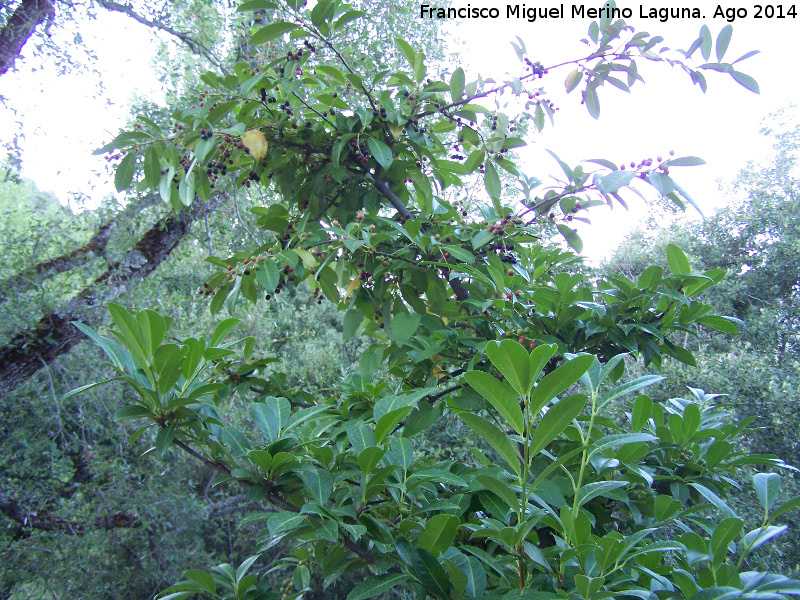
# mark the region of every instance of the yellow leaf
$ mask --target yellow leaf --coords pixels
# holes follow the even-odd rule
[[[394,124],[389,124],[389,129],[395,141],[399,140],[400,137],[402,133],[403,129],[401,126]]]
[[[355,278],[349,285],[346,290],[345,295],[345,299],[358,287],[361,285],[361,279],[359,278]]]
[[[314,268],[317,264],[317,260],[312,253],[307,250],[301,249],[295,249],[294,252],[299,256],[306,267]]]
[[[256,128],[245,133],[242,137],[242,142],[256,161],[260,160],[266,156],[268,147],[268,143],[263,133]]]

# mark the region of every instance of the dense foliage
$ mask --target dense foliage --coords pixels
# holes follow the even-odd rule
[[[749,422],[733,420],[714,396],[694,387],[688,396],[660,400],[643,392],[664,379],[643,369],[696,361],[687,341],[705,328],[736,334],[739,319],[720,315],[699,295],[723,281],[724,268],[705,260],[701,273],[674,243],[663,248],[666,265],[643,267],[634,276],[586,274],[576,253],[546,239],[554,233],[579,252],[580,240],[570,224],[594,205],[617,203],[640,181],[679,206],[689,201],[670,171],[701,162],[693,157],[646,160],[625,169],[603,158],[574,168],[558,160],[566,178],[562,189],[537,192],[538,181],[520,172],[513,150],[526,144],[527,129],[542,130],[556,115],[543,86],[558,72],[529,58],[519,41],[520,75],[505,82],[467,81],[463,69],[434,74],[420,48],[399,38],[384,65],[355,63],[358,49],[382,40],[370,27],[358,29],[366,15],[336,0],[321,1],[309,11],[299,4],[253,0],[239,6],[255,26],[247,48],[265,47],[227,73],[205,73],[195,99],[176,109],[170,122],[144,115],[100,152],[114,156],[118,189],[152,190],[183,216],[232,195],[237,239],[224,244],[230,255],[221,259],[210,250],[226,222],[205,223],[211,274],[192,289],[194,306],[169,312],[107,304],[114,326],[105,334],[79,317],[74,325],[105,351],[112,377],[76,388],[62,403],[115,381],[128,395],[116,418],[137,424],[129,440],[175,465],[189,457],[218,474],[213,483],[221,489],[241,488],[252,506],[226,563],[211,570],[191,569],[163,597],[301,598],[364,569],[372,574],[347,593],[350,600],[387,593],[424,598],[577,597],[775,598],[800,592],[800,583],[749,567],[754,551],[787,530],[781,520],[800,500],[779,500],[781,461],[743,445]],[[647,62],[669,62],[705,89],[704,71],[723,71],[751,90],[757,84],[732,63],[723,63],[733,30],[727,26],[714,41],[706,27],[686,53],[669,53],[658,39],[609,18],[590,24],[587,57],[564,64],[567,90],[579,88],[590,115],[599,117],[599,91],[605,83],[628,90]],[[287,353],[279,344],[308,341],[325,323],[336,326],[331,307],[341,310],[343,337],[365,336],[314,357],[297,345]],[[743,464],[762,470],[751,477],[760,511],[756,522],[738,514],[728,498]],[[277,331],[243,330],[239,318],[225,318],[212,328],[192,327],[206,301],[213,315],[224,309],[252,324],[252,312],[267,306]],[[470,447],[428,452],[431,434],[445,423]],[[204,248],[200,239],[180,257],[186,267]],[[329,367],[336,359],[351,363],[340,378]],[[478,188],[486,191],[486,203],[465,200]],[[158,295],[170,305],[157,283],[139,301]],[[241,218],[239,197],[256,219]]]

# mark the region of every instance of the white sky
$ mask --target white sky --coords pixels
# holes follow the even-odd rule
[[[791,64],[797,53],[796,44],[800,28],[800,19],[754,19],[752,7],[747,18],[733,21],[733,36],[724,60],[732,61],[753,49],[761,53],[737,65],[738,69],[756,78],[760,86],[760,96],[747,91],[726,74],[705,71],[709,91],[704,95],[682,70],[637,60],[638,68],[646,83],[636,83],[629,95],[608,85],[600,89],[601,118],[595,122],[580,103],[579,88],[566,96],[563,82],[572,67],[560,68],[542,80],[560,109],[554,129],[548,124],[534,147],[524,152],[528,173],[561,173],[545,149],[551,149],[572,167],[582,159],[606,158],[620,164],[675,151],[677,156],[699,156],[709,164],[703,166],[671,169],[671,174],[707,214],[726,202],[718,191],[717,180],[730,181],[749,160],[762,160],[770,154],[771,141],[758,133],[764,117],[791,104],[800,105],[800,84]],[[517,19],[505,19],[505,3],[470,2],[471,6],[500,6],[502,18],[494,20],[462,20],[456,27],[462,37],[468,41],[467,56],[472,68],[470,72],[500,79],[506,70],[516,74],[519,63],[509,41],[518,35],[526,44],[530,58],[548,66],[586,55],[587,47],[578,41],[586,35],[591,19],[572,19],[568,2],[563,20],[538,20],[533,23]],[[625,20],[637,30],[663,36],[668,47],[687,50],[705,22],[710,29],[714,40],[727,21],[712,18],[717,2],[694,2],[628,3],[620,0],[618,6],[631,8],[635,17]],[[584,253],[596,259],[610,251],[623,239],[625,232],[646,216],[647,206],[633,194],[626,195],[631,211],[598,207],[589,214],[594,226],[579,230],[584,240]],[[698,6],[706,19],[662,22],[638,18],[641,5],[647,14],[649,7]],[[529,6],[559,7],[557,2],[529,2]],[[456,7],[469,4],[458,0]],[[601,6],[600,1],[587,6]]]
[[[755,19],[750,6],[750,16],[733,22],[734,34],[725,59],[732,60],[755,48],[762,53],[740,64],[741,70],[757,78],[762,95],[751,94],[725,74],[706,72],[710,90],[704,96],[681,70],[639,61],[639,71],[648,83],[635,85],[630,96],[608,85],[600,89],[601,119],[595,122],[580,104],[579,90],[566,97],[563,82],[570,68],[559,69],[542,80],[560,109],[555,128],[548,125],[535,146],[524,151],[526,171],[539,176],[561,173],[544,149],[549,148],[572,166],[582,159],[603,157],[622,164],[675,151],[677,156],[694,155],[706,159],[708,166],[672,170],[672,174],[707,213],[724,202],[717,189],[717,180],[729,181],[749,160],[760,160],[769,154],[770,143],[758,133],[762,120],[772,112],[800,102],[800,85],[792,67],[800,19]],[[0,92],[11,97],[15,106],[25,106],[24,174],[66,202],[70,192],[79,191],[96,199],[113,191],[113,184],[92,172],[103,169],[104,161],[90,152],[117,133],[127,117],[126,103],[134,93],[153,94],[160,88],[149,65],[155,49],[152,31],[119,14],[104,14],[101,20],[80,25],[84,43],[96,52],[106,89],[104,97],[95,97],[96,82],[92,76],[57,77],[50,69],[29,73],[25,63],[18,63],[20,73],[4,75]],[[505,2],[469,2],[473,7],[498,6],[504,18],[493,20],[463,20],[457,24],[457,34],[467,42],[463,55],[468,64],[468,80],[476,74],[501,79],[506,71],[519,75],[517,59],[509,43],[517,34],[525,41],[531,58],[548,65],[586,55],[586,47],[577,40],[585,36],[590,20],[570,19],[570,4],[565,4],[565,19],[531,22],[505,19]],[[628,24],[664,37],[669,47],[686,49],[697,36],[703,22],[709,25],[714,39],[726,21],[710,18],[717,3],[698,2],[706,20],[678,20],[665,23],[638,17],[640,6],[692,6],[684,2],[666,2],[656,5],[619,3],[635,12]],[[635,196],[629,195],[631,211],[596,209],[590,214],[595,226],[584,232],[585,253],[596,258],[612,249],[647,210]],[[6,111],[0,112],[0,136],[8,140],[14,118]],[[557,2],[530,2],[531,6],[559,7]]]

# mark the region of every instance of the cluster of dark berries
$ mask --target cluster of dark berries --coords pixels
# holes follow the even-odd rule
[[[316,47],[307,40],[304,40],[303,43],[309,51],[313,53],[316,52]]]
[[[200,132],[200,138],[203,140],[211,139],[213,136],[213,132],[207,130],[201,127]]]
[[[314,289],[312,296],[312,301],[316,301],[318,305],[321,305],[323,300],[323,294],[321,293],[320,288],[319,289],[318,287]]]
[[[261,88],[260,91],[260,97],[262,102],[270,103],[274,103],[277,102],[276,98],[274,97],[268,97],[266,88]]]
[[[293,114],[293,112],[291,108],[291,105],[289,100],[288,100],[278,106],[278,109],[282,111],[286,114],[287,117],[291,117]]]
[[[227,175],[227,166],[224,162],[214,161],[210,161],[207,165],[206,172],[211,182],[211,186],[213,187],[215,182],[218,180],[219,176],[223,176]]]
[[[358,143],[356,139],[352,138],[350,141],[350,156],[355,162],[364,165],[366,165],[368,161],[369,152],[367,148],[367,144],[364,142]]]
[[[527,66],[532,72],[532,74],[540,79],[549,72],[543,67],[539,61],[533,62],[528,58],[526,56],[525,61]]]
[[[211,289],[209,284],[206,282],[204,282],[202,288],[198,290],[197,295],[202,297],[203,296],[214,296],[216,292],[212,289]]]
[[[424,133],[428,130],[424,127],[419,127],[419,121],[416,119],[409,119],[405,125],[406,130],[410,128],[416,133]]]

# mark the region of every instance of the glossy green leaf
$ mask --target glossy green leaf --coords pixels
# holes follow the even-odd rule
[[[727,557],[729,544],[739,536],[743,529],[744,524],[742,520],[737,518],[727,518],[718,523],[715,528],[711,538],[710,545],[711,553],[713,557],[713,565],[717,568]]]
[[[717,37],[716,44],[716,53],[717,61],[721,62],[728,48],[732,35],[733,29],[731,25],[726,25],[720,32]]]
[[[351,590],[346,600],[364,600],[387,592],[396,586],[401,584],[410,579],[409,575],[401,573],[393,573],[376,577],[371,576]]]
[[[451,515],[443,514],[438,514],[429,519],[426,524],[418,539],[419,547],[424,549],[436,556],[445,551],[452,543],[460,527],[461,523],[459,518]]]
[[[464,71],[460,66],[454,70],[450,80],[450,88],[452,101],[455,102],[461,100],[464,93],[465,79],[465,75]]]
[[[521,409],[519,405],[519,394],[507,383],[499,380],[485,372],[479,371],[470,371],[465,374],[464,378],[468,384],[485,398],[500,414],[507,423],[518,433],[522,436],[524,429],[524,421]]]
[[[367,140],[367,144],[370,151],[375,159],[384,169],[388,169],[391,165],[393,161],[392,151],[385,143],[373,137],[369,137]]]
[[[544,377],[534,389],[531,398],[531,409],[534,414],[542,409],[545,405],[558,395],[576,383],[592,364],[596,358],[592,355],[581,355],[564,364]]]
[[[285,33],[293,30],[299,27],[297,24],[288,22],[274,22],[260,29],[251,36],[250,45],[257,46],[270,41],[280,36]]]
[[[691,273],[691,268],[688,259],[683,251],[677,246],[673,244],[668,244],[667,249],[667,259],[670,270],[675,275]]]
[[[498,429],[495,425],[476,415],[468,413],[459,413],[458,416],[462,421],[495,449],[507,463],[511,467],[513,471],[519,475],[520,471],[520,459],[515,444],[510,441],[507,436]]]
[[[300,477],[306,485],[312,496],[319,504],[323,504],[327,501],[331,494],[333,481],[330,472],[324,469],[310,468],[300,472]]]
[[[256,425],[268,443],[275,442],[280,436],[281,429],[288,420],[291,409],[291,405],[286,398],[266,397],[262,401],[253,403],[252,408],[252,414]]]
[[[568,425],[579,415],[588,400],[587,396],[583,394],[577,394],[562,399],[557,403],[551,406],[536,428],[530,444],[530,456],[536,455],[565,430]]]
[[[496,169],[493,163],[490,162],[485,165],[484,181],[485,189],[492,199],[496,200],[500,198],[502,193],[502,186]]]
[[[412,566],[414,575],[419,579],[426,591],[437,598],[444,599],[450,598],[451,585],[446,571],[435,557],[425,549],[419,548],[412,558],[413,561]]]
[[[769,511],[772,507],[780,493],[781,483],[781,477],[776,473],[759,473],[753,476],[753,483],[759,502],[765,511]]]
[[[502,374],[508,383],[516,390],[519,395],[526,395],[532,386],[530,374],[530,361],[528,353],[521,344],[513,340],[506,339],[499,343],[489,342],[486,346],[486,353],[491,362]]]
[[[125,190],[130,186],[136,169],[136,154],[131,151],[125,155],[117,166],[115,173],[115,187],[118,192]]]

